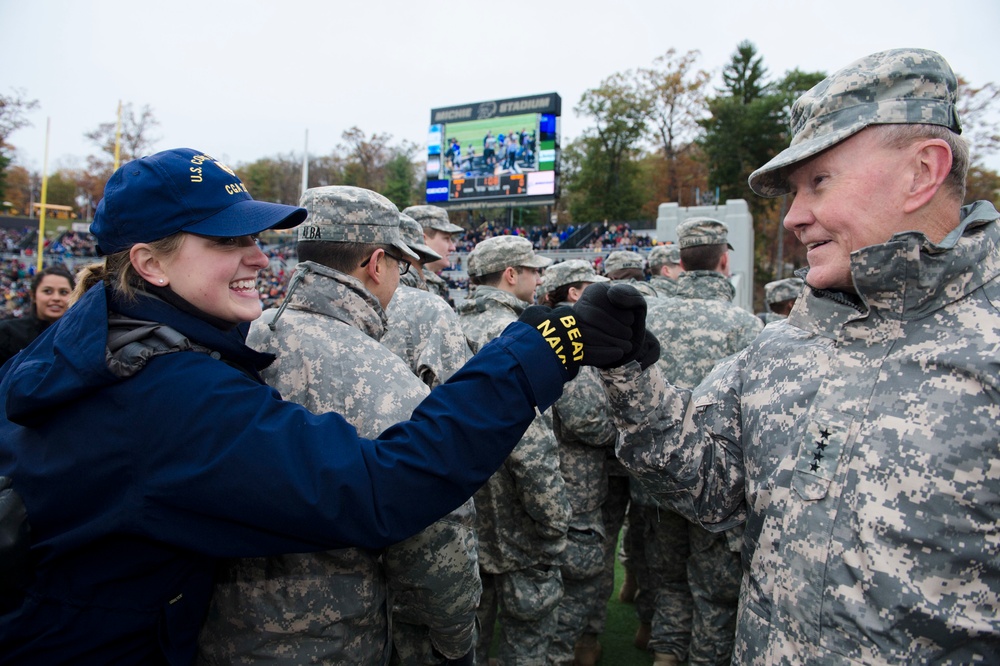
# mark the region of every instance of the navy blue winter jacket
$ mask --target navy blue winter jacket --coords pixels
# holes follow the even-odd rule
[[[29,347],[0,370],[0,475],[11,476],[25,503],[31,525],[34,578],[23,591],[0,597],[0,660],[4,663],[191,664],[218,558],[257,556],[354,546],[379,548],[406,538],[460,505],[499,467],[535,416],[535,405],[545,410],[560,394],[565,373],[543,339],[527,325],[515,323],[416,408],[411,420],[388,429],[377,440],[364,440],[337,414],[314,415],[260,382],[256,372],[272,359],[244,346],[242,329],[223,331],[156,298],[143,295],[136,304],[112,303],[112,310],[135,319],[162,322],[215,353],[184,351],[157,356],[128,379],[111,372],[107,362],[108,294],[98,284]]]

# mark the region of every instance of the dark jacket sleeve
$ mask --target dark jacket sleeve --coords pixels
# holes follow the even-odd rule
[[[157,359],[130,381],[140,404],[170,405],[174,408],[151,413],[144,427],[155,436],[133,452],[144,483],[135,487],[135,530],[148,530],[149,536],[213,556],[250,556],[354,546],[380,548],[408,537],[465,502],[503,462],[534,418],[536,405],[543,410],[559,397],[565,373],[541,337],[527,326],[516,322],[417,407],[409,421],[391,427],[374,440],[363,439],[337,414],[314,415],[298,405],[280,400],[276,392],[201,353],[178,353]],[[191,400],[191,383],[156,380],[155,363],[177,363],[191,367],[171,367],[170,374],[179,377],[212,376],[196,389],[199,400]]]

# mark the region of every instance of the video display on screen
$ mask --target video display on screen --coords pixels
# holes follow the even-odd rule
[[[559,120],[561,100],[556,93],[546,95],[478,103],[432,110],[432,122],[428,136],[427,182],[427,203],[459,207],[483,205],[525,205],[553,203],[558,195]]]

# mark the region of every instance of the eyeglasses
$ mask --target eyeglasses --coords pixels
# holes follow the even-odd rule
[[[397,264],[400,275],[404,275],[409,272],[411,264],[401,256],[397,256],[389,252],[383,248],[383,251],[385,255],[395,260]],[[372,257],[370,255],[366,260],[361,263],[359,267],[366,267],[370,262]]]

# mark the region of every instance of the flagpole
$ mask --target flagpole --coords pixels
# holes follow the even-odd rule
[[[46,125],[46,133],[44,154],[43,161],[43,170],[41,196],[41,210],[39,222],[36,268],[40,272],[43,267],[43,259],[47,202],[48,160],[51,118],[47,118]]]
[[[122,116],[122,104],[119,99],[118,106],[116,128],[114,151],[114,170],[117,170],[120,164],[120,145]]]
[[[304,154],[302,166],[302,178],[300,195],[304,193],[308,187],[308,128],[305,131],[305,139]]]

